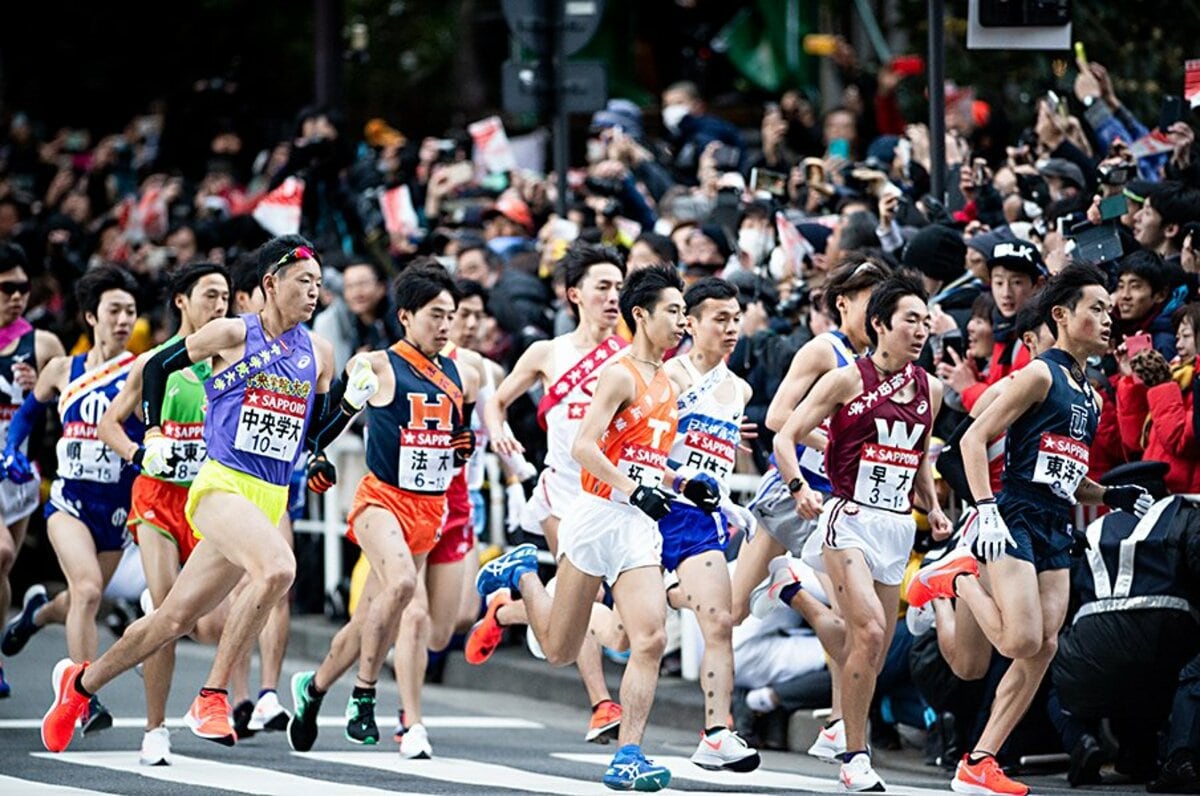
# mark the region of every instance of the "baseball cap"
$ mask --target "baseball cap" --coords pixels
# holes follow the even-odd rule
[[[1057,177],[1068,183],[1075,185],[1078,189],[1082,190],[1086,188],[1086,182],[1082,171],[1079,166],[1068,160],[1061,158],[1051,158],[1039,167],[1038,171],[1044,177]]]
[[[1038,277],[1048,276],[1049,273],[1036,246],[1026,241],[1018,240],[996,242],[988,258],[988,267],[989,271],[995,267],[1001,266],[1010,271],[1027,274],[1036,281]]]
[[[509,220],[523,227],[528,233],[532,234],[534,230],[533,216],[529,207],[515,192],[506,189],[497,199],[494,205],[483,213],[483,220],[486,221],[497,216],[503,216]]]
[[[620,127],[631,136],[638,137],[643,134],[642,113],[640,108],[630,100],[618,98],[609,99],[604,109],[596,111],[592,116],[590,126],[591,131],[595,132],[614,127]]]

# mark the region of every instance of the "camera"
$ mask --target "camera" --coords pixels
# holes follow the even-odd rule
[[[739,152],[736,148],[726,145],[721,145],[715,151],[713,155],[715,168],[719,171],[735,171],[739,168],[741,157]]]
[[[789,296],[779,303],[776,309],[776,315],[785,318],[791,318],[804,309],[811,306],[811,290],[806,282],[794,283]]]
[[[453,139],[437,139],[437,162],[453,162],[458,148],[457,142]]]
[[[1110,165],[1100,165],[1098,171],[1100,182],[1105,185],[1114,187],[1123,186],[1129,182],[1135,175],[1135,167],[1131,164]]]

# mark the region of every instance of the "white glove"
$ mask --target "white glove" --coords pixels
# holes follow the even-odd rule
[[[365,357],[359,357],[354,362],[347,376],[343,399],[347,405],[356,411],[360,411],[379,388],[379,380],[372,367]]]
[[[151,433],[144,438],[143,445],[144,452],[141,457],[141,468],[146,474],[161,478],[171,473],[174,468],[171,461],[174,457],[173,441],[160,433]]]
[[[1008,546],[1016,547],[1016,544],[994,501],[978,504],[978,534],[975,545],[976,553],[986,562],[993,562],[1006,555]]]
[[[720,504],[720,511],[724,516],[728,524],[734,528],[742,530],[747,536],[752,535],[756,528],[757,522],[751,511],[727,499]]]
[[[505,492],[506,497],[505,526],[507,531],[514,534],[520,527],[521,516],[526,500],[524,489],[520,483],[506,485]]]

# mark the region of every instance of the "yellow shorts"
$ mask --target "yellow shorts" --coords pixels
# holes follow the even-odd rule
[[[287,509],[288,499],[288,487],[272,484],[209,459],[204,463],[190,486],[184,510],[186,519],[195,537],[199,539],[204,538],[192,519],[200,499],[209,492],[217,491],[240,495],[258,507],[272,525],[278,525]]]

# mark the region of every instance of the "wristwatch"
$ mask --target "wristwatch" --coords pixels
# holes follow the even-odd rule
[[[798,477],[797,477],[790,480],[787,485],[787,488],[791,494],[795,494],[802,490],[805,486],[805,482]]]

